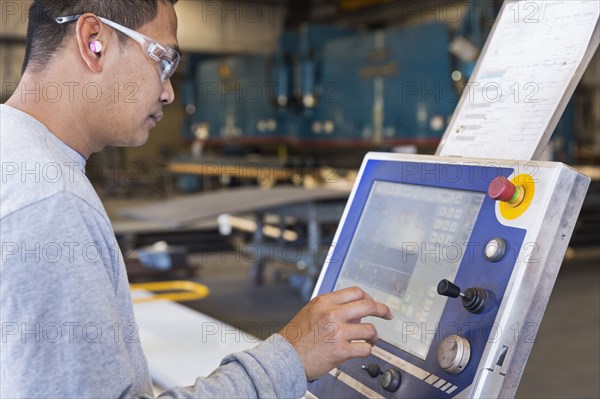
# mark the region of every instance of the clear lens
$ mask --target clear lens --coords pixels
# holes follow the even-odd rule
[[[161,83],[167,81],[173,74],[177,68],[180,60],[180,55],[174,50],[168,47],[164,47],[157,43],[152,43],[148,48],[148,55],[159,63]]]
[[[180,55],[176,51],[172,50],[172,55],[167,58],[163,58],[161,61],[161,65],[163,73],[161,78],[163,82],[171,78],[175,72],[177,68],[180,61]]]
[[[164,82],[169,79],[172,75],[171,71],[174,71],[173,65],[171,61],[170,60],[166,60],[162,59],[160,63],[161,71],[161,81]]]

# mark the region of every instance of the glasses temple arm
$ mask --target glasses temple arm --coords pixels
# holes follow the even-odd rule
[[[143,45],[148,42],[148,39],[143,35],[133,30],[121,25],[102,17],[96,16],[100,20],[107,25],[120,32],[128,36]],[[62,24],[74,21],[81,17],[81,15],[75,15],[71,16],[58,17],[54,19],[57,24]]]

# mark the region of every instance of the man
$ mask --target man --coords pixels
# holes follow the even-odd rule
[[[150,129],[162,118],[163,107],[174,101],[174,92],[169,80],[178,62],[174,0],[35,0],[31,7],[23,78],[15,93],[1,109],[1,152],[2,174],[0,221],[2,250],[1,281],[2,346],[0,396],[14,398],[151,397],[150,378],[137,333],[123,259],[102,204],[84,173],[86,158],[107,146],[138,146],[147,141]],[[315,298],[292,319],[294,328],[285,329],[249,351],[229,356],[209,377],[197,379],[192,387],[170,389],[164,397],[296,397],[304,395],[307,380],[318,378],[346,359],[367,356],[377,335],[373,325],[359,322],[366,315],[391,319],[390,310],[356,287]]]

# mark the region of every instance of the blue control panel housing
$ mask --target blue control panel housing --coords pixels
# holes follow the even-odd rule
[[[491,294],[489,305],[484,312],[477,314],[470,313],[464,308],[460,299],[448,298],[436,329],[424,332],[433,335],[433,341],[424,359],[413,355],[382,339],[378,340],[376,347],[401,360],[394,365],[373,354],[368,359],[353,359],[340,366],[336,373],[341,372],[383,397],[412,398],[430,398],[453,397],[473,384],[483,352],[488,342],[492,342],[500,334],[513,334],[513,331],[501,331],[494,323],[523,242],[527,230],[502,225],[496,217],[495,201],[485,194],[491,181],[498,176],[509,177],[513,172],[512,168],[492,166],[477,166],[443,163],[413,162],[378,160],[369,160],[366,164],[340,230],[319,288],[318,294],[333,292],[373,186],[377,181],[467,191],[484,195],[479,213],[476,217],[464,255],[460,261],[454,283],[462,288],[479,287],[487,289]],[[470,360],[462,372],[458,374],[448,373],[437,364],[437,348],[444,338],[453,334],[464,337],[469,341],[471,349]],[[333,372],[309,384],[309,392],[319,398],[346,398],[366,396],[342,381]],[[383,371],[393,367],[400,369],[402,380],[400,388],[395,392],[387,392],[381,387],[381,378],[372,378],[360,367],[367,364],[378,364]],[[488,261],[484,255],[485,244],[495,237],[503,238],[507,244],[507,254],[497,262]],[[398,368],[398,363],[410,366]]]

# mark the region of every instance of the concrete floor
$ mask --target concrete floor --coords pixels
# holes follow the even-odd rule
[[[600,398],[600,266],[594,263],[571,263],[563,265],[525,371],[516,398]],[[236,259],[233,254],[202,257],[193,260],[202,264],[198,277],[199,281],[211,287],[211,296],[201,301],[187,303],[190,307],[242,329],[251,325],[255,333],[257,324],[274,323],[283,327],[304,304],[297,293],[284,283],[272,278],[274,269],[285,275],[294,269],[280,265],[270,267],[266,286],[254,287],[247,278],[249,263],[246,259]]]
[[[600,264],[584,263],[579,264],[567,263],[562,268],[557,281],[526,368],[517,394],[518,398],[600,398]]]

